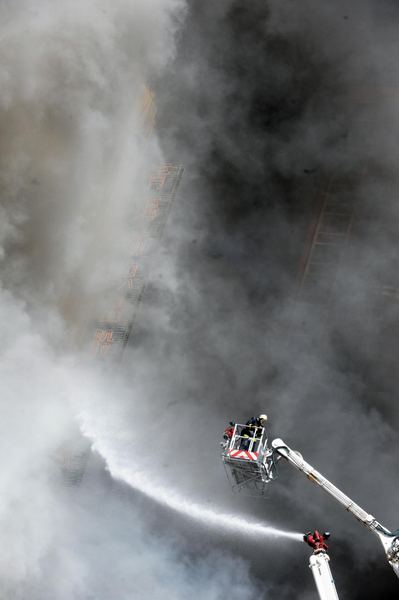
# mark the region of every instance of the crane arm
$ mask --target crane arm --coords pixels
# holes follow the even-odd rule
[[[379,537],[384,549],[389,562],[399,578],[399,532],[392,533],[381,525],[373,516],[365,511],[344,494],[335,486],[304,460],[300,454],[292,450],[280,439],[274,439],[271,445],[273,452],[284,458],[298,470],[335,500],[367,528]]]

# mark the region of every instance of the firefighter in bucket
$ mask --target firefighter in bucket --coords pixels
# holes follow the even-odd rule
[[[262,414],[257,417],[253,417],[246,422],[246,427],[242,430],[241,434],[242,438],[240,444],[240,450],[248,451],[249,450],[252,438],[258,437],[258,428],[262,428],[265,427],[267,420],[267,414]]]

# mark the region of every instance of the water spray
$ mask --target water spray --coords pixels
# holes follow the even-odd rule
[[[151,482],[148,477],[138,473],[133,473],[129,470],[109,467],[111,473],[115,478],[123,481],[133,488],[161,504],[188,517],[201,522],[208,526],[227,529],[233,532],[239,532],[246,535],[251,535],[255,533],[259,535],[274,537],[287,538],[291,540],[302,541],[302,534],[284,531],[255,521],[250,521],[240,517],[221,512],[211,508],[206,508],[200,504],[189,501],[175,490],[162,487]]]
[[[181,492],[169,487],[165,487],[165,483],[157,484],[146,474],[118,465],[118,460],[113,458],[97,439],[94,446],[104,459],[113,478],[121,480],[136,490],[160,504],[179,513],[213,528],[222,528],[231,532],[247,535],[257,534],[263,536],[284,538],[301,542],[303,534],[285,531],[269,526],[257,521],[249,520],[208,507],[204,507],[201,503],[187,500]]]

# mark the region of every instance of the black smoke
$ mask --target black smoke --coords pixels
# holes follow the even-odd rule
[[[231,497],[216,467],[218,434],[230,419],[240,421],[265,410],[270,415],[269,436],[283,438],[357,502],[393,530],[397,528],[396,493],[397,306],[396,162],[398,121],[395,111],[398,75],[392,56],[396,47],[394,28],[398,14],[394,3],[318,3],[230,2],[192,2],[173,68],[162,73],[152,84],[160,91],[158,132],[170,160],[185,161],[186,174],[181,198],[166,234],[163,268],[155,269],[131,347],[131,359],[143,367],[142,357],[152,356],[152,393],[173,438],[182,435],[194,449],[176,469],[194,494],[266,519],[281,527],[309,530],[314,526],[333,530],[332,563],[341,596],[361,598],[393,593],[397,584],[376,539],[297,473],[282,465],[279,482],[271,489],[272,498],[267,505]],[[310,224],[332,177],[336,181],[357,178],[352,193],[357,202],[352,231],[330,296],[327,319],[319,319],[312,304],[299,308],[295,302],[299,264]],[[250,559],[257,576],[274,585],[280,585],[279,598],[293,593],[290,586],[284,588],[286,555],[256,539],[239,552]],[[314,584],[305,578],[306,549],[295,550],[293,581],[298,576],[304,599]],[[314,327],[317,341],[307,349],[296,349],[292,331]],[[155,315],[164,314],[167,306],[167,327],[152,328]],[[210,544],[220,544],[213,534]]]

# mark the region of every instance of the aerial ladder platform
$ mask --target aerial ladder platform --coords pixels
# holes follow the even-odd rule
[[[267,485],[273,478],[273,453],[272,449],[268,447],[267,442],[266,432],[264,427],[257,427],[240,424],[234,424],[234,429],[230,439],[227,434],[224,437],[225,441],[221,443],[223,449],[222,454],[222,460],[229,480],[234,492],[238,493],[242,491],[254,496],[268,496],[268,490]]]
[[[243,492],[262,497],[268,497],[268,484],[276,480],[278,475],[277,464],[282,457],[335,500],[370,531],[378,537],[384,549],[388,561],[395,573],[399,578],[399,530],[391,532],[376,520],[374,516],[366,512],[303,459],[300,453],[291,449],[280,439],[274,439],[269,447],[265,427],[255,427],[242,424],[235,424],[231,431],[231,435],[224,435],[221,457],[234,492]]]

